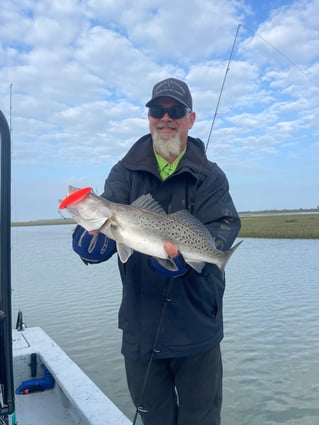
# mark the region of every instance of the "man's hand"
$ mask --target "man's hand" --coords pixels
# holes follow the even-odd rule
[[[72,238],[72,246],[74,251],[81,257],[82,261],[86,264],[92,264],[99,263],[105,261],[111,257],[116,251],[116,244],[112,239],[108,239],[104,234],[95,232],[87,232],[84,228],[79,225],[77,225],[73,233]]]
[[[163,246],[169,258],[173,259],[174,258],[179,254],[179,252],[175,245],[170,241],[166,241]]]
[[[152,270],[158,274],[167,277],[179,277],[187,273],[191,269],[185,262],[182,255],[178,250],[176,246],[170,241],[166,241],[163,246],[165,251],[170,259],[160,259],[153,257],[149,257],[149,264]]]

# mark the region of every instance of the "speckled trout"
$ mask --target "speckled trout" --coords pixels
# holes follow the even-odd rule
[[[76,189],[70,186],[68,191],[69,195],[60,203],[59,209],[67,209],[74,221],[89,231],[98,231],[116,241],[118,255],[123,263],[127,261],[134,250],[164,260],[169,258],[163,246],[166,241],[171,241],[181,253],[186,263],[200,273],[206,262],[217,265],[223,271],[227,262],[232,254],[241,242],[235,245],[227,251],[217,250],[212,236],[204,225],[193,215],[186,210],[182,210],[168,215],[159,204],[150,194],[143,195],[129,205],[120,204],[109,201],[95,194],[91,188]]]

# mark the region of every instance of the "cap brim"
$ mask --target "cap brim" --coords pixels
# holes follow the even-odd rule
[[[157,102],[157,100],[163,97],[168,97],[173,99],[179,102],[179,103],[187,108],[189,108],[189,105],[186,104],[176,97],[172,96],[164,95],[163,95],[153,98],[147,102],[145,106],[148,107],[154,106]]]

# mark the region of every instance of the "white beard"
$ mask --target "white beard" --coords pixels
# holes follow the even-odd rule
[[[163,137],[155,130],[152,135],[154,148],[158,154],[167,160],[172,161],[181,153],[183,149],[182,144],[180,138],[178,134],[168,137]]]

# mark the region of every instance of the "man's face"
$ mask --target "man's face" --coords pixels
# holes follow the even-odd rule
[[[152,135],[155,151],[169,162],[173,162],[180,153],[185,149],[187,142],[188,132],[192,127],[195,120],[195,113],[187,111],[186,115],[184,117],[175,119],[170,117],[169,113],[165,112],[161,118],[156,118],[152,117],[150,111],[148,114],[150,131]],[[182,105],[177,101],[168,97],[163,97],[158,99],[155,106],[164,108],[181,107]]]

